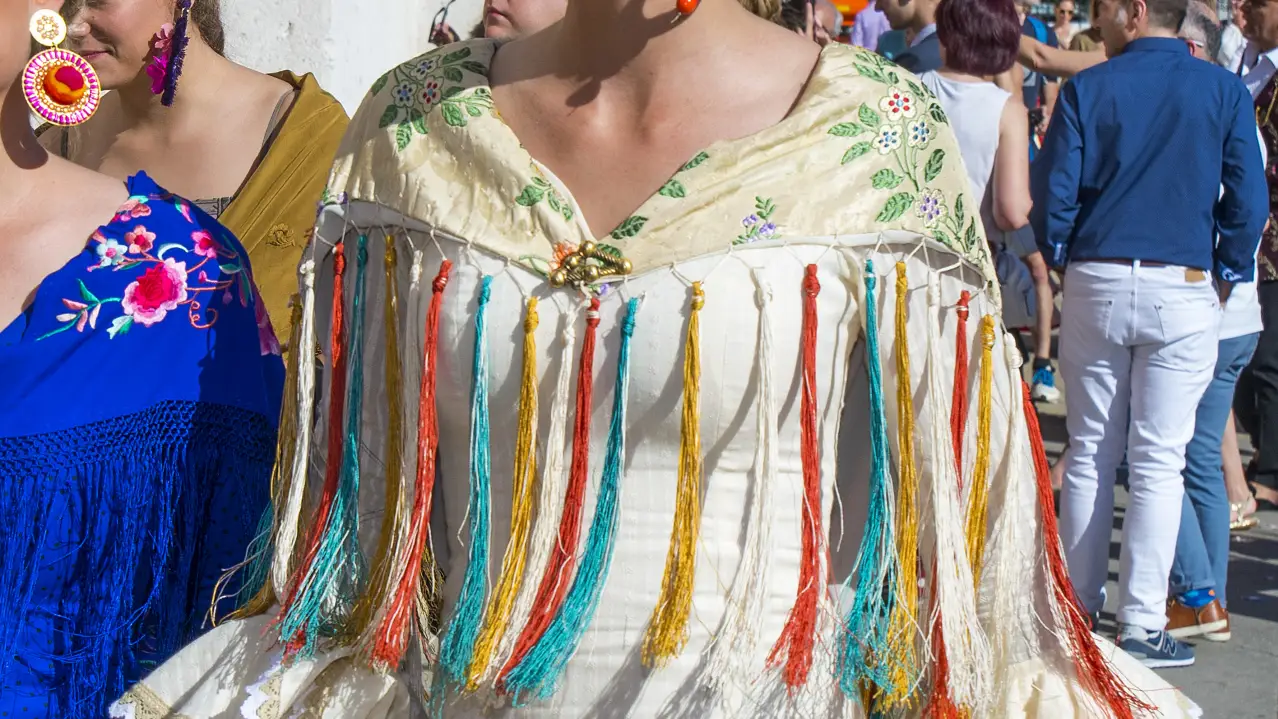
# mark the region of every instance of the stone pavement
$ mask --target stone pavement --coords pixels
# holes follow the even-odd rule
[[[1228,596],[1231,619],[1232,641],[1224,643],[1191,640],[1196,654],[1196,664],[1190,668],[1163,670],[1158,673],[1203,707],[1205,719],[1278,719],[1278,511],[1259,512],[1260,525],[1251,531],[1233,534]],[[1048,453],[1054,462],[1062,450],[1066,437],[1063,402],[1055,405],[1039,404],[1042,428]],[[1126,493],[1119,487],[1111,553],[1110,582],[1107,592],[1111,606],[1117,596],[1118,545]],[[1102,618],[1102,632],[1112,639],[1115,631],[1113,607],[1109,606]],[[1244,463],[1249,459],[1250,447],[1245,437],[1239,437],[1244,446]]]

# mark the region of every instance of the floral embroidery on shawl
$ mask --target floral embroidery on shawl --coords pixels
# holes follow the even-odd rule
[[[472,52],[468,46],[448,53],[432,52],[400,65],[378,79],[371,88],[371,94],[376,95],[393,82],[390,93],[390,103],[384,109],[379,122],[380,129],[396,126],[396,149],[401,152],[409,146],[415,137],[428,135],[427,117],[438,109],[447,125],[454,127],[466,127],[470,118],[477,118],[494,111],[491,90],[466,81],[467,74],[487,79],[488,66],[471,58]]]

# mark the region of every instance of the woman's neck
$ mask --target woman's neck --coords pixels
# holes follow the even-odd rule
[[[32,189],[31,177],[33,172],[47,166],[49,162],[49,155],[39,144],[32,129],[30,115],[20,84],[15,83],[0,90],[0,150],[0,196],[6,197],[6,204],[12,207],[21,206],[21,201]]]
[[[207,107],[225,97],[223,93],[228,77],[234,70],[234,65],[194,37],[187,48],[172,107],[163,107],[160,95],[151,92],[151,77],[141,72],[134,80],[115,90],[126,123],[131,126],[150,126],[157,129],[168,130],[189,126],[207,113]]]

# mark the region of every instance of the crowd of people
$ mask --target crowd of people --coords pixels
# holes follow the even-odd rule
[[[385,72],[352,118],[307,74],[256,72],[225,58],[218,0],[0,0],[0,191],[0,369],[0,466],[11,487],[0,500],[0,714],[31,717],[418,716],[707,716],[1200,716],[1196,704],[1150,670],[1193,664],[1191,640],[1228,641],[1229,532],[1254,526],[1257,500],[1277,501],[1278,452],[1262,451],[1243,469],[1235,423],[1262,448],[1278,443],[1278,273],[1278,229],[1269,226],[1278,148],[1278,1],[1237,0],[1226,18],[1201,0],[1092,0],[1080,28],[1075,0],[1060,0],[1047,20],[1021,0],[893,0],[846,17],[828,0],[487,0],[483,23],[465,41],[440,21],[434,49]],[[1127,483],[1114,642],[1100,635],[1116,485]],[[1049,468],[1034,406],[1065,398],[1069,444]]]

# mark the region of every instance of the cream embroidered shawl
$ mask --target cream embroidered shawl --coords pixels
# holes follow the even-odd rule
[[[919,531],[910,543],[927,580],[907,645],[916,658],[913,711],[921,711],[935,678],[928,591],[943,593],[953,698],[977,716],[1085,716],[1106,714],[1074,675],[1060,601],[1053,599],[1047,559],[1058,538],[1043,534],[1017,356],[1008,339],[996,336],[988,360],[981,351],[980,318],[999,315],[994,274],[952,133],[941,109],[910,74],[865,51],[827,47],[806,90],[787,120],[750,138],[716,143],[696,155],[609,236],[592,239],[567,188],[532,159],[496,113],[486,78],[495,44],[479,40],[442,48],[395,68],[373,86],[342,143],[310,259],[302,264],[303,335],[315,335],[325,354],[313,392],[304,363],[295,411],[302,419],[277,514],[270,591],[285,598],[293,588],[328,467],[328,434],[344,428],[358,450],[359,531],[365,562],[374,563],[385,526],[392,558],[419,527],[405,521],[416,471],[425,320],[442,260],[454,263],[441,302],[436,379],[440,445],[431,545],[443,571],[442,631],[453,631],[465,601],[491,624],[495,586],[514,581],[516,598],[486,661],[466,667],[478,691],[442,700],[448,717],[861,716],[857,698],[840,694],[836,677],[852,589],[839,588],[856,564],[869,501],[871,395],[886,396],[891,478],[899,500],[906,405],[912,417]],[[425,711],[423,698],[441,673],[436,628],[421,628],[406,666],[387,676],[368,669],[367,644],[323,640],[315,657],[283,663],[273,608],[267,615],[226,623],[173,659],[117,703],[114,716],[390,717]],[[588,472],[576,560],[590,552],[586,536],[609,536],[600,572],[566,578],[599,591],[562,672],[545,683],[547,698],[514,708],[492,688],[527,620],[563,515],[575,386],[589,297],[599,298]],[[701,507],[686,645],[663,668],[643,667],[644,637],[658,603],[679,493],[685,342],[693,282],[705,292],[699,319]],[[801,593],[805,516],[821,528],[820,574],[830,585],[820,596],[812,667],[802,688],[788,692],[768,656]],[[332,415],[334,245],[344,247],[344,322],[363,322],[361,349],[364,371],[349,378],[364,394],[353,423]],[[525,491],[536,506],[526,543],[511,543],[521,365],[536,360],[535,489]],[[961,525],[974,490],[981,366],[991,364],[989,516],[977,592]],[[545,282],[588,240],[609,258],[629,260],[633,273],[579,294]],[[1193,716],[1193,704],[1107,642],[1088,638],[1163,716]],[[949,431],[956,344],[970,346],[970,392],[960,490]],[[800,409],[806,393],[815,406],[819,510],[805,506]],[[357,573],[342,571],[323,590],[325,621],[349,624]],[[821,285],[814,301],[813,388],[801,381],[806,266]],[[882,381],[876,388],[868,378],[863,332],[871,321],[878,332]],[[540,300],[533,354],[522,352],[528,298]],[[973,298],[966,334],[959,338],[955,305],[964,290]],[[618,385],[620,345],[629,330],[627,385]],[[598,511],[604,485],[617,491],[616,513]],[[610,440],[620,452],[620,477],[605,472]],[[511,576],[508,560],[523,549],[524,571]],[[896,291],[897,264],[904,269],[908,295]],[[487,433],[475,430],[479,407],[487,408]],[[388,483],[403,489],[388,509],[386,502]],[[476,347],[487,387],[476,384]],[[910,356],[908,379],[899,373],[901,355]],[[893,401],[903,378],[906,404]]]

